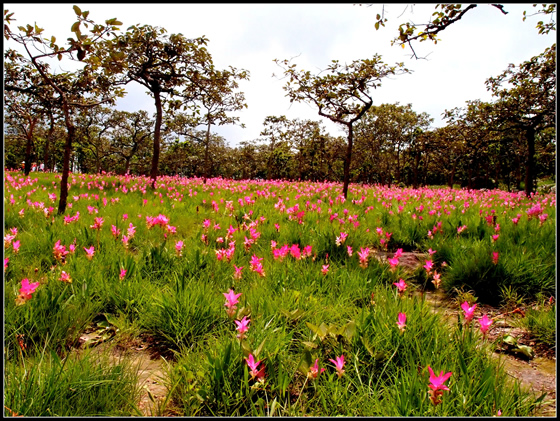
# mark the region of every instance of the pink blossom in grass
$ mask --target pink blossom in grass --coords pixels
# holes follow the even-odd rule
[[[496,235],[492,235],[492,241],[493,243],[496,242],[499,237],[499,236],[497,233]]]
[[[310,257],[312,254],[312,246],[310,245],[308,245],[304,247],[302,253],[302,258]]]
[[[330,359],[328,360],[334,364],[339,378],[344,374],[344,370],[343,368],[345,363],[343,354],[335,359]]]
[[[236,338],[242,339],[244,338],[244,334],[248,331],[248,325],[250,321],[245,315],[241,321],[238,320],[234,320],[235,324],[237,325],[236,329],[239,333]]]
[[[490,326],[493,322],[485,313],[481,318],[477,319],[480,325],[480,329],[484,337],[486,337],[486,335],[490,327]]]
[[[433,267],[433,263],[432,260],[427,260],[424,266],[423,266],[426,270],[428,274],[430,274]]]
[[[277,231],[278,233],[280,229],[280,225],[277,223],[275,223],[274,226]]]
[[[338,246],[342,245],[345,241],[348,235],[347,233],[341,231],[340,236],[336,237],[336,239],[335,241],[337,246]]]
[[[7,234],[4,238],[4,245],[6,248],[10,246],[11,245],[13,240],[15,237],[15,235],[9,234]]]
[[[314,378],[314,379],[318,377],[319,374],[325,371],[325,368],[323,368],[319,369],[318,364],[318,359],[316,359],[315,364],[309,368],[308,376]]]
[[[14,240],[12,244],[14,253],[18,254],[17,253],[19,252],[20,244],[20,240],[16,240],[15,242]]]
[[[538,215],[539,220],[539,224],[542,225],[546,220],[548,216],[548,214],[543,214],[545,213]]]
[[[394,270],[397,266],[399,262],[399,259],[395,257],[387,259],[389,264],[390,264],[392,270]]]
[[[250,370],[251,378],[254,379],[255,377],[260,381],[264,380],[265,373],[264,372],[265,367],[263,366],[259,371],[258,366],[261,362],[262,361],[256,361],[256,363],[252,354],[249,354],[248,358],[245,358],[245,359]]]
[[[360,250],[358,253],[359,258],[360,262],[360,266],[363,268],[367,268],[368,264],[368,258],[370,253],[370,249],[367,247],[365,248],[360,248]]]
[[[32,283],[28,282],[30,281],[26,278],[21,281],[21,286],[19,290],[19,294],[20,293],[18,298],[19,300],[18,304],[22,304],[26,301],[30,300],[32,297],[32,295],[36,290],[39,285],[39,282]]]
[[[92,246],[89,248],[83,247],[86,253],[86,257],[90,260],[93,258],[95,251],[94,246]]]
[[[66,283],[71,283],[72,281],[71,276],[67,273],[64,271],[62,271],[60,276],[59,280]]]
[[[467,323],[472,320],[477,305],[475,304],[471,307],[467,301],[465,301],[465,302],[461,304],[461,308],[464,312],[465,322],[467,322]]]
[[[64,246],[60,244],[60,240],[58,240],[55,244],[53,248],[53,253],[56,260],[63,260],[68,253],[65,246]]]
[[[436,376],[431,367],[428,365],[428,370],[430,374],[430,383],[428,386],[430,390],[429,391],[430,399],[435,406],[441,403],[440,397],[443,395],[443,391],[449,391],[450,389],[444,384],[451,376],[453,372],[449,372],[444,375],[442,370],[439,376]]]
[[[494,264],[497,265],[498,263],[499,257],[499,253],[497,252],[492,252],[492,259]]]
[[[104,219],[100,217],[96,217],[94,220],[94,224],[90,226],[91,229],[95,229],[100,230],[104,222]]]
[[[130,238],[124,235],[122,236],[122,240],[123,246],[126,248],[124,249],[128,249],[129,243]]]
[[[398,259],[402,256],[403,252],[403,249],[402,248],[398,248],[393,257]]]
[[[225,305],[226,309],[226,313],[227,313],[229,317],[233,317],[237,308],[236,305],[239,301],[238,300],[242,293],[236,294],[235,293],[233,289],[229,289],[228,293],[223,293],[226,299]]]
[[[397,325],[401,332],[404,332],[406,325],[406,314],[401,312],[399,312],[398,317]]]
[[[436,253],[437,252],[436,250],[432,250],[430,247],[428,250],[428,252],[430,256]]]
[[[182,252],[183,246],[184,245],[183,241],[179,240],[178,240],[175,245],[176,253],[178,257],[180,257],[182,256]]]
[[[457,234],[460,234],[467,229],[467,226],[465,225],[462,226],[457,228]]]
[[[276,248],[277,244],[277,242],[273,240],[271,240],[271,249],[274,250]]]
[[[434,271],[432,283],[433,283],[435,288],[437,289],[440,287],[441,281],[440,277],[441,275],[436,271]]]
[[[406,282],[402,279],[399,279],[399,281],[392,284],[396,286],[399,293],[400,294],[404,293],[405,289],[406,291],[407,286]]]
[[[126,269],[122,268],[121,269],[119,275],[119,279],[122,280],[125,278],[127,271]]]
[[[353,254],[353,251],[351,246],[347,246],[347,252],[350,258]]]
[[[24,217],[25,210],[23,207],[18,213],[19,217],[22,218]]]
[[[235,272],[233,277],[235,278],[233,279],[241,279],[242,277],[242,271],[243,267],[238,267],[235,265],[233,265],[234,267]]]
[[[6,271],[8,267],[9,259],[9,257],[5,257],[7,258],[4,258],[4,271]]]
[[[329,264],[327,264],[322,266],[322,270],[321,271],[323,275],[327,275],[327,274],[329,271]]]
[[[124,220],[128,219],[128,215],[127,214],[123,214],[122,217],[123,221]]]
[[[115,225],[111,225],[111,233],[114,237],[116,240],[120,234],[121,230],[118,229]]]

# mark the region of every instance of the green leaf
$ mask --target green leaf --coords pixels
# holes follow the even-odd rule
[[[311,367],[312,363],[312,359],[310,351],[306,348],[303,353],[302,357],[298,366],[298,371],[299,371],[304,374],[307,374],[309,371],[309,367]]]
[[[525,345],[519,345],[515,351],[523,353],[526,356],[531,359],[534,358],[535,354],[534,350],[530,347]]]
[[[71,28],[71,31],[77,33],[79,32],[79,28],[80,22],[78,21],[74,23]]]
[[[73,9],[78,17],[79,16],[82,14],[81,10],[78,6],[74,5],[73,8]]]

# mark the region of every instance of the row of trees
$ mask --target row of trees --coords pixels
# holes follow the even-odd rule
[[[246,107],[243,94],[237,91],[239,81],[249,77],[248,72],[231,67],[224,70],[216,69],[206,48],[207,38],[188,39],[179,34],[167,35],[164,28],[134,25],[124,33],[117,32],[121,23],[112,18],[98,25],[89,18],[89,12],[74,8],[77,18],[67,47],[58,46],[54,37],[43,38],[43,30],[36,25],[18,26],[18,34],[11,30],[12,14],[5,10],[4,37],[20,46],[20,51],[9,48],[5,52],[6,165],[19,162],[24,154],[25,172],[29,174],[33,153],[40,153],[47,168],[62,167],[62,176],[59,214],[66,208],[68,172],[72,169],[87,172],[110,170],[126,173],[130,171],[151,176],[153,186],[159,173],[246,178],[330,179],[343,181],[343,195],[347,195],[349,182],[422,184],[447,182],[450,186],[459,181],[469,187],[491,186],[491,179],[519,187],[521,179],[519,169],[523,166],[526,193],[532,193],[537,172],[550,173],[555,143],[556,45],[519,66],[510,65],[501,75],[487,79],[487,86],[495,98],[492,103],[468,102],[465,107],[446,111],[448,125],[441,129],[430,130],[430,116],[413,112],[411,105],[387,104],[373,106],[372,91],[380,87],[384,77],[409,72],[401,62],[391,66],[384,63],[379,55],[343,65],[336,60],[316,76],[286,60],[276,60],[287,80],[284,88],[290,101],[310,103],[316,107],[320,116],[339,124],[346,138],[329,136],[318,121],[289,120],[283,116],[270,116],[265,119],[260,139],[244,142],[239,147],[230,148],[223,139],[211,132],[212,126],[239,123],[230,113]],[[110,108],[131,81],[143,85],[154,100],[156,112],[153,118],[145,112],[127,113]],[[69,59],[77,64],[78,70],[71,72],[51,71],[52,59]]]
[[[410,185],[414,187],[431,184],[452,186],[456,184],[469,188],[496,187],[519,190],[525,175],[523,171],[526,159],[526,135],[523,129],[494,127],[489,125],[491,104],[473,101],[462,107],[447,111],[447,126],[435,129],[429,127],[432,121],[428,114],[414,112],[412,105],[388,104],[372,106],[354,127],[354,146],[350,177],[351,182]],[[333,137],[319,121],[292,119],[281,116],[270,116],[264,119],[261,137],[230,147],[224,138],[214,133],[206,141],[207,130],[190,128],[185,125],[185,116],[180,114],[162,120],[162,146],[159,170],[161,174],[204,177],[279,179],[322,181],[326,180],[343,181],[347,141],[343,136]],[[110,172],[150,175],[154,120],[146,111],[127,112],[99,106],[78,115],[76,119],[76,142],[71,158],[74,171],[87,173]],[[55,124],[53,131],[47,120],[35,126],[32,157],[38,161],[48,156],[46,169],[61,168],[64,145],[64,126]],[[550,127],[535,135],[535,176],[552,176],[555,172],[555,129]],[[17,130],[9,115],[6,121],[10,130],[5,138],[5,163],[8,168],[17,167],[24,157],[26,141],[25,130]],[[50,147],[51,153],[47,154],[48,136],[58,139]]]

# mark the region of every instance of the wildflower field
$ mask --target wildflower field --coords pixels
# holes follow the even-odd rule
[[[139,337],[155,340],[168,363],[166,372],[167,404],[176,415],[255,416],[531,416],[545,398],[521,387],[491,355],[496,344],[487,338],[494,321],[479,309],[481,303],[500,305],[506,293],[546,302],[549,314],[555,315],[555,260],[556,195],[538,193],[530,198],[516,192],[351,185],[345,201],[338,183],[262,181],[160,177],[152,190],[149,178],[131,176],[70,174],[67,214],[56,214],[61,176],[55,173],[34,173],[26,178],[19,172],[4,171],[4,403],[6,415],[43,416],[139,415],[137,404],[141,389],[136,368],[125,360],[115,361],[90,351],[96,345],[82,342],[83,333],[94,328],[104,332],[103,342],[123,345]],[[425,302],[422,291],[436,289],[473,298],[458,304],[459,318],[447,322]],[[419,261],[415,268],[402,265],[403,255],[413,252]]]

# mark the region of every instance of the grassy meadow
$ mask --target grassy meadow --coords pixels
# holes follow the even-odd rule
[[[106,341],[124,344],[141,336],[156,339],[170,363],[166,375],[167,403],[178,416],[531,416],[544,398],[522,388],[490,354],[496,345],[486,337],[494,322],[477,307],[482,303],[500,306],[512,301],[541,303],[526,318],[527,327],[544,343],[555,344],[555,293],[556,195],[539,193],[529,198],[519,192],[351,185],[345,201],[338,183],[208,180],[161,176],[154,191],[148,178],[131,176],[70,174],[67,214],[57,215],[60,174],[32,173],[27,179],[19,172],[4,172],[4,402],[6,415],[43,416],[139,415],[137,403],[141,391],[136,368],[125,360],[114,362],[85,351],[78,355],[71,350],[88,346],[79,338],[94,325],[107,331]],[[467,297],[454,324],[445,323],[417,291],[437,289]],[[421,262],[413,270],[401,264],[403,253],[414,252]]]

